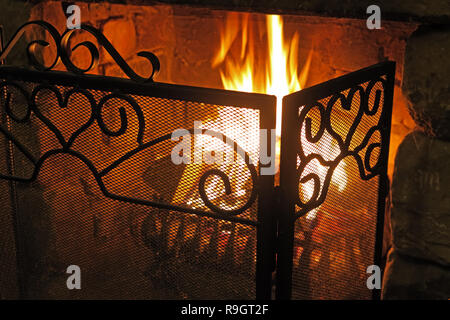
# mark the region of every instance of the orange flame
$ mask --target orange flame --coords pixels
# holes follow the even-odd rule
[[[312,50],[307,59],[299,73],[298,60],[299,35],[297,31],[292,38],[287,42],[283,35],[283,23],[281,17],[277,15],[266,15],[267,37],[267,50],[259,50],[262,48],[256,46],[254,37],[257,30],[253,30],[254,26],[249,19],[250,14],[234,13],[229,13],[225,22],[224,27],[221,31],[221,39],[220,48],[212,63],[213,67],[221,66],[220,73],[224,89],[275,95],[277,99],[276,132],[279,140],[281,132],[282,99],[285,95],[301,90],[305,85],[311,62]],[[331,137],[325,137],[317,146],[317,150],[311,149],[327,158],[338,156],[339,149]],[[318,174],[322,182],[325,178],[327,170],[316,161],[312,161],[305,173],[314,172]],[[346,186],[345,162],[343,161],[337,169],[337,173],[345,182],[337,184],[333,181],[341,192]],[[312,197],[314,188],[314,184],[305,184],[300,191],[303,201]],[[257,58],[256,54],[267,53],[269,57],[264,57],[262,65]],[[308,213],[307,219],[314,219],[319,208]],[[239,55],[235,58],[236,52],[231,49],[236,45],[240,45]],[[277,160],[280,152],[280,144],[278,140],[276,148]],[[306,142],[303,132],[302,141]],[[257,140],[253,141],[257,146]]]
[[[283,23],[281,17],[277,15],[268,15],[266,19],[267,28],[268,60],[262,67],[266,69],[265,72],[261,72],[255,57],[256,52],[261,52],[255,47],[254,40],[253,26],[249,21],[249,14],[230,13],[227,17],[224,27],[221,32],[221,41],[220,48],[213,62],[213,67],[224,64],[220,72],[224,89],[269,94],[277,96],[277,113],[276,128],[277,136],[281,135],[281,126],[282,98],[287,94],[301,90],[304,86],[311,62],[311,51],[300,73],[298,71],[298,52],[299,36],[296,32],[290,41],[286,42],[283,35]],[[240,42],[241,48],[237,63],[230,53],[231,49],[240,32],[241,36]]]

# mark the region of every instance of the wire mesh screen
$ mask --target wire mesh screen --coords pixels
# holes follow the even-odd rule
[[[19,236],[25,239],[23,266],[28,272],[26,294],[29,298],[144,299],[255,299],[257,201],[255,189],[259,155],[260,110],[256,109],[155,97],[81,88],[73,86],[3,79],[1,83],[1,107],[8,120],[2,128],[1,142],[10,146],[14,160],[13,169],[1,172],[3,177],[12,176],[19,181],[17,216]],[[78,264],[82,273],[82,290],[68,290],[66,267]],[[175,129],[185,129],[180,139],[170,139]],[[191,161],[174,164],[172,153]]]
[[[2,228],[0,235],[0,299],[16,299],[18,296],[17,273],[17,266],[16,249],[14,233],[13,212],[10,184],[7,180],[0,180],[0,201],[1,205],[0,224]],[[0,161],[0,168],[3,172],[7,172],[8,165],[7,161]],[[3,140],[0,140],[0,148],[4,150],[8,147]]]
[[[295,226],[293,273],[293,299],[370,299],[372,295],[366,284],[367,277],[366,268],[373,264],[378,204],[378,176],[368,180],[361,178],[357,161],[350,155],[336,162],[342,153],[338,141],[329,132],[325,132],[317,143],[310,143],[305,137],[305,127],[302,133],[303,149],[306,156],[313,154],[319,155],[330,164],[323,164],[317,159],[310,161],[305,167],[301,179],[310,174],[316,174],[322,186],[327,184],[327,179],[331,179],[328,185],[328,191],[324,202],[298,219]],[[379,123],[382,107],[373,114],[363,116],[350,141],[348,149],[352,151],[366,144],[358,153],[362,159],[368,159],[370,166],[374,167],[378,160],[380,147],[374,148],[370,155],[366,155],[371,144],[381,142],[379,133],[368,135],[369,130]],[[343,140],[347,136],[362,105],[359,93],[355,93],[348,111],[343,108],[341,100],[330,103],[331,97],[320,100],[318,104],[333,109],[330,114],[331,127]],[[299,185],[299,194],[302,201],[306,202],[313,196],[314,190],[313,179]],[[317,135],[320,129],[320,114],[317,108],[310,111],[313,135]],[[381,83],[377,82],[369,96],[369,108],[374,111],[375,92],[382,89]],[[349,96],[350,89],[341,92],[345,97]],[[367,91],[368,82],[360,86]],[[383,95],[378,103],[383,104]],[[365,168],[365,174],[371,173]],[[297,204],[297,210],[301,209]]]
[[[389,134],[394,65],[387,63],[370,67],[292,95],[285,100],[283,123],[286,132],[294,132],[297,137],[282,140],[281,189],[290,191],[285,193],[285,215],[280,224],[280,233],[289,235],[281,240],[287,249],[279,254],[279,297],[291,295],[293,299],[371,299],[374,293],[367,285],[367,268],[375,263],[379,246],[380,219],[384,214],[384,204],[383,200],[386,184],[387,154],[389,146]],[[297,175],[286,173],[295,168]],[[291,152],[293,143],[298,147]],[[292,260],[286,264],[284,259]]]
[[[276,202],[273,176],[258,175],[261,128],[274,130],[276,101],[272,96],[159,84],[139,84],[112,78],[29,71],[15,68],[0,68],[0,104],[2,115],[0,139],[3,154],[0,177],[11,196],[3,200],[10,208],[17,227],[17,250],[18,272],[24,297],[51,299],[237,299],[271,298],[273,267],[277,269],[277,297],[301,299],[367,299],[373,295],[366,285],[366,269],[376,259],[383,191],[385,187],[393,82],[394,64],[386,62],[290,95],[284,98],[280,170],[280,213],[275,216],[273,208]],[[71,265],[80,266],[82,274],[82,290],[68,290],[66,269]]]

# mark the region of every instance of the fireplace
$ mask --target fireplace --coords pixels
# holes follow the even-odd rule
[[[276,34],[268,32],[269,18],[264,13],[248,13],[175,5],[77,3],[82,9],[82,30],[63,33],[65,22],[64,5],[57,1],[44,1],[31,8],[31,25],[25,26],[28,42],[45,39],[50,45],[44,48],[41,41],[29,46],[29,59],[37,70],[6,65],[0,68],[2,96],[2,186],[11,216],[8,232],[15,251],[5,268],[17,276],[18,291],[23,298],[66,299],[106,298],[113,299],[371,299],[381,292],[367,289],[368,265],[382,266],[387,252],[383,248],[384,218],[395,152],[403,137],[415,127],[400,89],[405,43],[418,24],[410,22],[390,22],[369,41],[365,21],[312,15],[284,14],[271,22],[283,26],[282,38],[287,42],[284,65],[272,66],[271,84],[257,71],[271,68],[267,61],[277,55],[266,46]],[[71,264],[81,267],[82,290],[68,290],[66,270]],[[270,90],[283,80],[274,78],[282,66],[299,84]],[[246,67],[252,67],[250,88],[247,81]],[[176,129],[182,129],[179,139],[171,137]],[[188,147],[179,152],[180,142],[188,141]],[[222,156],[230,161],[211,163]],[[184,160],[173,162],[173,154]]]

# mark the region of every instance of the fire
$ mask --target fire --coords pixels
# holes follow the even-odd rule
[[[282,98],[286,95],[301,90],[305,85],[311,62],[312,50],[300,72],[298,62],[299,33],[295,33],[287,42],[283,33],[283,21],[279,15],[266,15],[267,49],[262,51],[260,46],[255,45],[255,34],[257,34],[254,24],[250,23],[249,14],[235,13],[229,13],[221,33],[221,40],[220,47],[212,64],[214,68],[220,66],[220,73],[222,82],[225,89],[230,90],[261,93],[275,95],[277,99],[276,132],[278,139],[276,148],[277,162],[280,154],[280,145],[279,140],[281,132]],[[335,157],[339,154],[339,148],[330,136],[325,136],[316,146],[310,146],[309,150],[320,154],[326,158]],[[316,161],[312,161],[306,168],[305,173],[313,172],[317,173],[323,184],[327,170]],[[341,192],[346,186],[345,164],[342,160],[342,164],[337,167],[335,174],[340,177],[339,182],[332,182]],[[312,197],[314,188],[313,184],[305,184],[300,191],[302,197],[305,201]],[[307,219],[314,219],[319,208],[307,214]],[[236,50],[231,50],[235,45],[240,45],[239,53],[236,58]],[[257,136],[252,141],[256,146],[258,143]],[[302,131],[302,142],[307,142]],[[258,55],[268,53],[261,59]],[[238,130],[232,128],[227,131]],[[226,133],[233,135],[232,131]]]
[[[278,166],[281,129],[282,99],[285,95],[301,90],[305,84],[311,61],[311,51],[300,72],[298,62],[299,33],[295,33],[287,42],[283,34],[283,23],[281,17],[277,15],[266,15],[266,30],[262,33],[250,19],[250,14],[240,13],[230,13],[227,17],[221,33],[220,47],[212,63],[213,67],[219,67],[221,79],[225,89],[230,90],[261,93],[275,95],[277,99],[276,133],[278,138],[276,147],[277,161]],[[238,109],[231,107],[223,107],[219,112],[219,117],[201,123],[201,128],[223,133],[235,141],[254,158],[259,156],[258,148],[259,142],[259,122],[258,113],[250,109]],[[183,174],[182,184],[178,187],[174,201],[181,201],[187,199],[188,204],[196,208],[203,207],[202,200],[196,196],[190,195],[190,177],[199,177],[202,167],[188,165]],[[219,165],[219,169],[227,173],[234,186],[234,197],[241,198],[247,198],[247,191],[246,178],[241,173],[246,171],[241,158],[241,163],[230,166],[226,164]],[[312,144],[306,148],[311,152],[318,153],[328,160],[339,155],[339,148],[330,136],[325,136],[316,144]],[[221,150],[223,146],[221,140],[204,137],[200,137],[194,141],[196,148],[209,152]],[[213,177],[205,190],[210,200],[217,199],[223,195],[223,184],[221,180]],[[311,172],[317,173],[323,184],[327,170],[316,161],[312,161],[307,167],[304,174]],[[334,186],[344,190],[346,183],[345,163],[336,168],[336,175],[340,176],[339,183],[333,181]],[[311,182],[301,186],[300,194],[303,200],[307,201],[313,194],[314,186]],[[220,201],[221,208],[232,209],[237,203]],[[319,207],[308,214],[307,219],[314,219]],[[307,142],[302,131],[302,141]],[[261,39],[268,40],[261,45]],[[230,119],[235,121],[230,125]]]
[[[268,62],[261,65],[257,60],[256,54],[262,51],[255,46],[253,26],[249,20],[249,14],[229,13],[221,34],[221,43],[220,48],[213,62],[213,67],[222,66],[220,72],[223,85],[225,89],[230,90],[261,93],[275,95],[277,99],[277,111],[276,128],[277,136],[281,135],[281,124],[282,98],[287,94],[301,90],[305,84],[311,60],[311,52],[299,75],[298,66],[298,54],[299,34],[295,33],[290,41],[286,42],[283,35],[283,23],[281,17],[277,15],[267,15],[266,19],[267,31],[267,50],[261,50],[268,53]],[[241,50],[238,58],[234,58],[231,53],[231,48],[241,34],[240,42]]]
[[[266,76],[266,93],[275,95],[277,98],[277,119],[276,125],[277,135],[281,136],[281,123],[282,101],[283,96],[293,92],[299,91],[303,87],[304,83],[300,83],[301,78],[297,76],[297,70],[298,52],[297,52],[299,36],[296,32],[290,44],[286,45],[283,40],[283,25],[280,16],[274,15],[267,16],[267,23],[269,43],[270,65],[270,72]],[[303,70],[304,77],[303,81],[306,80],[306,75],[309,68],[310,59]]]

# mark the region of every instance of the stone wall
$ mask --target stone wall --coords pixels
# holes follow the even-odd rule
[[[109,0],[110,3],[152,5],[157,3],[176,4],[186,4],[192,6],[221,9],[259,12],[270,13],[291,13],[295,12],[304,15],[318,15],[336,17],[341,17],[363,19],[367,18],[366,9],[369,5],[379,5],[382,11],[383,17],[389,20],[416,21],[432,23],[448,23],[450,20],[450,3],[445,0],[364,0],[357,1],[351,0],[259,0],[190,0]],[[94,3],[107,2],[100,0],[84,0],[85,2]],[[34,0],[34,2],[40,2],[44,0]]]
[[[411,113],[421,130],[408,135],[399,147],[396,159],[392,189],[393,205],[391,212],[393,246],[388,261],[384,282],[383,295],[385,299],[448,299],[450,295],[450,188],[449,184],[450,178],[450,85],[449,81],[450,65],[448,54],[450,47],[450,33],[448,26],[437,28],[423,27],[413,34],[408,42],[405,61],[405,80],[403,84],[403,91],[410,101],[408,105]]]
[[[450,143],[439,139],[428,137],[421,132],[416,131],[405,138],[398,151],[392,189],[393,203],[391,214],[393,241],[393,247],[389,255],[385,277],[383,295],[385,299],[447,299],[450,295],[450,198],[448,190],[450,147]]]
[[[4,38],[4,45],[10,39],[18,27],[28,20],[30,15],[30,12],[32,5],[28,3],[19,1],[9,0],[0,0],[0,24],[3,28]],[[25,50],[24,49],[24,42],[22,42],[13,50],[9,56],[7,61],[9,64],[20,65],[24,65],[27,63]]]

